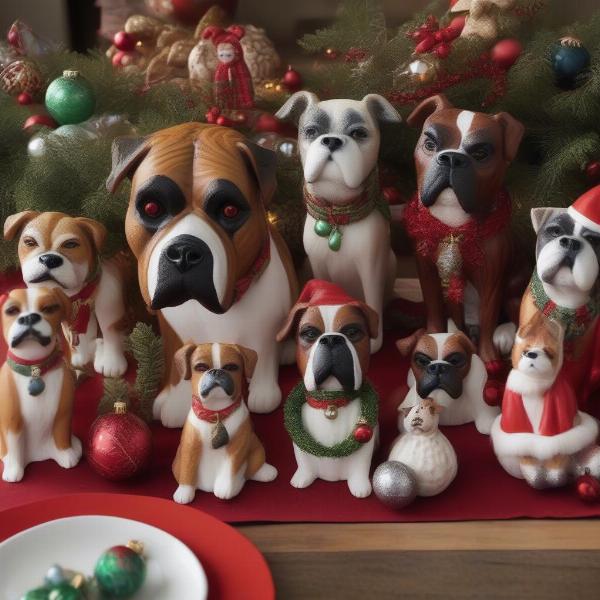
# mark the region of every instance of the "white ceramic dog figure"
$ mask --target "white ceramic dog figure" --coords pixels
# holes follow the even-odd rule
[[[181,440],[173,466],[173,472],[179,485],[173,497],[176,502],[185,504],[193,500],[197,489],[215,494],[218,498],[229,499],[240,493],[247,479],[265,482],[272,481],[277,475],[277,470],[265,462],[265,450],[253,430],[249,412],[242,397],[244,380],[251,377],[257,361],[256,352],[236,345],[215,343],[211,344],[186,344],[175,353],[175,362],[184,380],[192,380],[192,406],[183,429]]]
[[[303,241],[314,277],[336,283],[352,296],[362,300],[376,311],[379,317],[379,329],[376,337],[371,343],[371,352],[377,351],[382,345],[382,312],[385,300],[392,292],[395,275],[396,258],[390,246],[390,231],[389,220],[384,214],[388,207],[381,204],[376,170],[380,141],[380,122],[400,122],[400,116],[387,100],[376,94],[369,94],[360,101],[341,99],[329,100],[320,102],[314,94],[303,91],[293,95],[276,114],[281,119],[291,118],[298,122],[298,145],[304,172],[305,186],[304,193],[307,210]]]
[[[567,484],[572,476],[582,474],[588,469],[593,476],[600,477],[600,450],[596,444],[598,425],[595,419],[577,409],[577,398],[570,383],[561,372],[562,360],[563,331],[561,327],[537,312],[531,320],[519,329],[512,355],[513,367],[507,381],[502,404],[502,413],[493,423],[491,435],[495,453],[504,469],[514,477],[525,479],[530,486],[537,488],[555,487]]]
[[[114,263],[100,260],[99,255],[107,233],[105,226],[94,220],[82,217],[74,217],[58,212],[25,211],[8,217],[4,224],[4,238],[10,240],[19,236],[18,250],[23,278],[28,287],[60,287],[72,301],[73,313],[65,326],[65,333],[71,347],[71,363],[74,368],[82,368],[93,361],[95,371],[106,377],[120,377],[128,369],[123,347],[125,336],[125,307],[122,276]]]
[[[420,399],[413,407],[403,409],[403,428],[405,432],[398,437],[392,447],[388,460],[401,462],[411,468],[415,474],[417,482],[417,496],[434,496],[445,490],[455,478],[458,466],[456,454],[448,439],[438,428],[440,420],[439,416],[445,409],[430,398]]]
[[[403,430],[404,415],[401,410],[417,405],[420,400],[428,397],[433,399],[444,408],[439,417],[441,425],[459,425],[474,421],[479,433],[489,434],[493,422],[499,413],[499,408],[490,406],[485,402],[483,392],[487,378],[487,373],[483,362],[476,353],[475,346],[465,334],[455,330],[448,333],[427,334],[424,330],[420,330],[411,336],[398,341],[397,346],[403,356],[411,356],[411,368],[407,374],[408,393],[399,408],[399,431]]]
[[[296,488],[308,487],[317,477],[328,481],[347,480],[350,491],[355,497],[367,497],[371,492],[369,473],[377,432],[378,397],[365,378],[370,358],[369,339],[377,335],[378,317],[374,310],[362,302],[348,296],[339,286],[325,281],[311,280],[306,285],[277,338],[282,339],[295,332],[297,339],[297,363],[303,379],[288,396],[284,410],[286,428],[293,442],[297,470],[290,483]]]
[[[71,432],[71,425],[75,380],[72,371],[64,360],[61,347],[63,342],[61,323],[70,313],[70,300],[60,289],[39,288],[35,289],[15,289],[2,298],[1,304],[3,334],[8,346],[7,360],[0,369],[0,387],[2,394],[0,401],[0,457],[4,464],[2,479],[8,482],[16,482],[22,479],[25,467],[31,462],[52,459],[64,468],[74,467],[79,461],[82,451],[81,443]]]

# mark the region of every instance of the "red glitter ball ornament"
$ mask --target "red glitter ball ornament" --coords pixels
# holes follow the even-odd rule
[[[283,77],[282,80],[283,85],[291,92],[295,92],[301,89],[303,82],[302,77],[299,72],[294,69],[289,65],[288,68]]]
[[[577,478],[576,483],[576,491],[578,496],[582,501],[592,503],[600,501],[600,481],[587,472],[585,474]]]
[[[136,41],[134,37],[130,34],[124,31],[119,31],[114,35],[113,42],[116,48],[119,50],[127,52],[135,50],[136,45]]]
[[[130,478],[144,470],[148,465],[150,460],[152,441],[151,431],[146,423],[134,414],[127,412],[126,404],[122,402],[115,402],[115,412],[99,416],[92,425],[90,430],[86,455],[88,461],[94,470],[102,476],[111,480],[121,480]]]
[[[371,439],[373,434],[373,430],[371,426],[365,423],[360,423],[355,429],[353,435],[356,441],[362,444],[367,443]]]

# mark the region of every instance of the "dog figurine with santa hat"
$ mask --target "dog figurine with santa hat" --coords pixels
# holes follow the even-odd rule
[[[297,364],[303,378],[288,396],[284,407],[285,425],[293,443],[297,469],[291,481],[294,487],[305,488],[318,478],[329,481],[346,480],[351,493],[356,497],[366,497],[372,492],[369,474],[373,452],[378,431],[378,396],[366,379],[370,358],[369,341],[378,335],[378,314],[365,303],[347,295],[340,286],[321,280],[312,280],[307,283],[277,337],[280,341],[295,333],[297,342]]]
[[[537,234],[536,257],[536,266],[528,288],[523,297],[520,310],[520,323],[525,324],[536,314],[541,313],[560,325],[564,334],[564,356],[563,375],[567,377],[573,386],[580,406],[584,408],[590,395],[600,385],[600,338],[597,334],[600,309],[598,293],[598,279],[600,268],[600,186],[596,186],[583,194],[568,208],[557,208],[541,207],[532,209],[532,223]]]
[[[577,399],[570,383],[561,371],[563,356],[563,327],[536,311],[529,322],[519,328],[512,354],[513,368],[508,377],[502,403],[502,412],[492,425],[491,437],[495,453],[504,469],[515,477],[525,479],[528,484],[537,489],[566,485],[575,475],[588,473],[596,477],[600,476],[600,449],[596,444],[598,425],[595,419],[577,409]]]

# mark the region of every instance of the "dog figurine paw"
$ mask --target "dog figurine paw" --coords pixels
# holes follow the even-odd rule
[[[346,480],[350,491],[355,497],[366,497],[372,492],[369,474],[372,457],[378,431],[378,397],[366,378],[370,357],[369,340],[377,336],[378,317],[376,312],[364,303],[349,296],[338,286],[327,281],[311,280],[305,286],[278,337],[280,341],[295,333],[297,341],[297,364],[303,379],[289,395],[284,406],[285,424],[293,443],[297,469],[290,484],[298,488],[308,487],[317,478],[329,481]]]
[[[283,119],[291,118],[298,124],[298,143],[304,176],[304,195],[307,213],[303,237],[304,245],[314,277],[334,282],[351,294],[373,308],[379,316],[379,329],[377,335],[371,342],[371,351],[378,351],[382,343],[382,312],[384,304],[391,295],[396,274],[396,259],[390,245],[389,207],[381,195],[376,169],[380,143],[380,124],[400,122],[400,116],[387,100],[376,94],[369,94],[360,101],[341,99],[321,101],[312,93],[302,91],[296,93],[281,107],[276,116]]]
[[[440,425],[459,425],[473,421],[480,433],[489,434],[493,422],[501,410],[497,407],[491,407],[484,401],[484,391],[487,375],[483,361],[477,356],[475,346],[465,334],[459,331],[444,333],[429,334],[420,329],[412,335],[397,342],[397,347],[403,356],[410,356],[411,361],[407,379],[409,390],[399,409],[399,430],[403,431],[404,415],[403,410],[419,403],[421,399],[432,398],[444,409],[439,416]]]
[[[157,312],[167,365],[186,339],[200,344],[218,341],[240,344],[255,351],[259,357],[249,389],[248,406],[254,412],[271,412],[282,400],[277,378],[280,359],[280,349],[275,337],[297,294],[297,283],[291,257],[280,235],[267,219],[266,208],[276,187],[276,154],[256,145],[231,128],[195,123],[187,123],[156,132],[146,138],[119,138],[113,143],[113,169],[106,186],[113,192],[126,176],[132,179],[131,196],[125,226],[128,243],[138,262],[138,276],[142,295],[148,307]],[[180,385],[181,377],[174,365],[166,374],[154,413],[168,427],[182,426],[189,411],[191,395],[188,384]]]
[[[10,240],[19,237],[18,252],[23,278],[28,287],[60,287],[72,301],[72,313],[65,325],[65,334],[71,348],[71,365],[80,370],[92,362],[97,372],[106,377],[119,377],[125,373],[127,366],[124,350],[125,301],[123,291],[123,277],[115,262],[102,260],[99,255],[107,233],[106,228],[99,222],[88,218],[74,217],[58,212],[25,211],[8,217],[4,224],[4,238]]]
[[[192,406],[184,425],[178,450],[173,466],[173,473],[179,485],[173,496],[176,502],[186,504],[194,499],[196,489],[212,493],[220,499],[229,499],[239,494],[247,480],[266,482],[274,480],[278,470],[265,462],[265,450],[253,429],[249,413],[242,396],[245,377],[251,379],[258,357],[254,351],[237,345],[217,343],[197,344],[186,344],[177,351],[174,361],[183,379],[192,383]]]
[[[79,462],[82,451],[81,442],[71,434],[71,421],[74,397],[75,380],[73,372],[65,361],[62,351],[63,338],[61,324],[66,321],[71,313],[71,301],[60,288],[47,288],[40,287],[29,289],[14,289],[0,300],[1,317],[4,338],[8,346],[7,360],[0,369],[0,387],[3,391],[2,406],[0,413],[0,457],[4,465],[2,479],[8,482],[16,482],[22,479],[26,467],[30,462],[54,459],[62,468],[72,468]]]

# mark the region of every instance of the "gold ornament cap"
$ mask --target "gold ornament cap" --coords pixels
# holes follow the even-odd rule
[[[126,546],[140,556],[144,556],[144,544],[141,542],[137,540],[131,540],[127,542]]]
[[[126,414],[127,412],[127,403],[122,401],[116,401],[113,406],[115,415],[116,414]]]
[[[69,69],[63,71],[63,78],[74,79],[78,77],[79,77],[79,71],[71,69]]]

